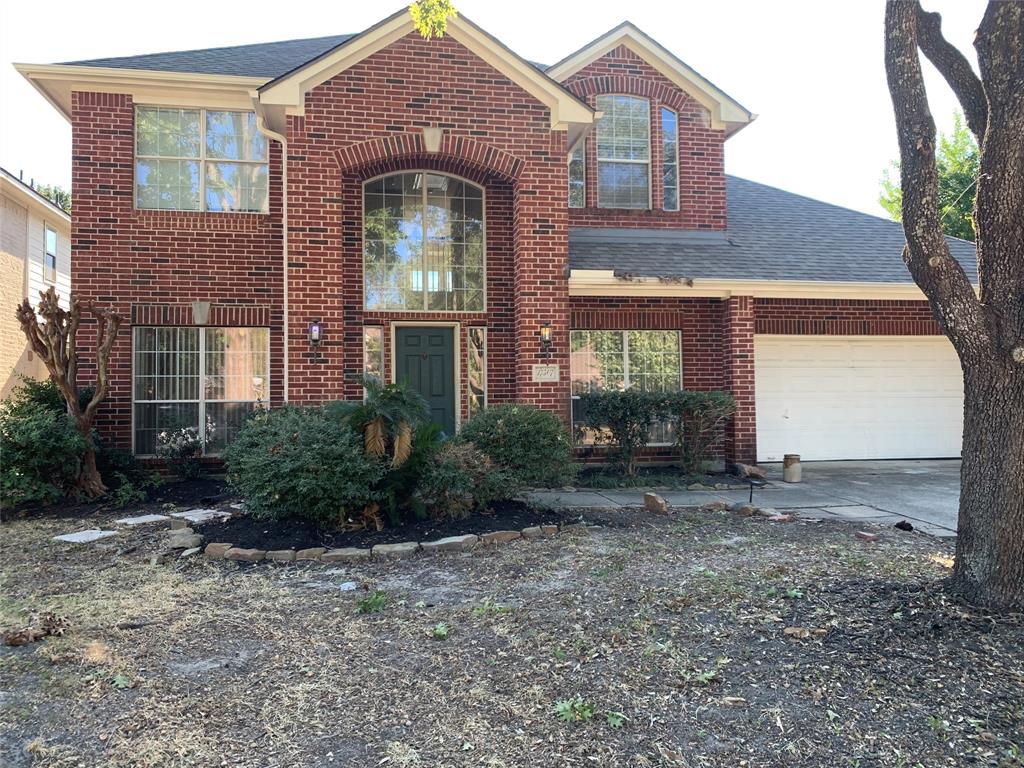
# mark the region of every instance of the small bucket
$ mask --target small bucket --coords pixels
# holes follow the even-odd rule
[[[789,483],[800,483],[802,479],[801,459],[799,454],[785,454],[783,464],[783,481]]]

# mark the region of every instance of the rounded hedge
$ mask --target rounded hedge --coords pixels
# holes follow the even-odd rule
[[[514,495],[515,491],[504,471],[495,465],[485,453],[470,443],[447,442],[431,456],[424,469],[419,486],[418,494],[434,519],[465,519],[476,509],[486,509],[491,502]]]
[[[461,429],[459,438],[478,447],[497,465],[505,470],[518,487],[557,487],[571,483],[579,470],[572,453],[573,446],[571,436],[559,418],[552,412],[521,404],[503,404],[489,407],[468,421]]]
[[[224,452],[229,482],[241,493],[250,512],[256,517],[279,519],[302,518],[324,521],[341,520],[373,500],[373,487],[386,472],[383,460],[364,454],[362,438],[341,422],[328,416],[319,408],[286,407],[254,415]]]

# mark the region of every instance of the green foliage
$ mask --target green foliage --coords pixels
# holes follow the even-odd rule
[[[131,504],[147,501],[148,495],[144,487],[135,484],[128,476],[121,472],[114,472],[114,478],[117,483],[116,488],[109,493],[118,506],[127,506]]]
[[[330,416],[321,408],[285,407],[253,416],[228,446],[224,454],[229,482],[241,493],[254,516],[273,519],[304,518],[322,521],[341,521],[355,508],[360,508],[374,497],[373,489],[384,474],[384,465],[379,457],[367,455],[363,450],[362,440],[349,426]]]
[[[21,382],[15,390],[10,395],[8,402],[12,414],[17,415],[23,408],[31,411],[41,409],[55,413],[62,414],[67,413],[67,406],[62,392],[51,379],[38,380],[25,377],[21,377]],[[79,390],[78,397],[80,406],[84,409],[92,397],[94,391],[91,387]]]
[[[443,622],[439,622],[432,630],[432,637],[437,640],[444,640],[448,638],[450,634],[450,629],[449,625]]]
[[[164,460],[172,471],[183,479],[195,479],[201,475],[202,467],[201,461],[202,449],[202,442],[198,429],[188,426],[164,430],[156,435],[155,455]]]
[[[54,408],[45,388],[32,383],[16,390],[12,398],[0,406],[0,501],[7,505],[36,501],[47,502],[57,500],[73,490],[80,463],[86,449],[86,442],[62,407]]]
[[[381,590],[375,590],[374,592],[358,600],[356,606],[357,612],[361,614],[368,614],[380,612],[385,608],[387,601],[386,593]]]
[[[666,415],[676,426],[676,446],[681,458],[683,470],[688,473],[699,474],[704,470],[705,463],[711,459],[711,451],[720,434],[724,423],[736,413],[736,401],[730,393],[717,391],[704,392],[692,391],[680,391],[663,395],[663,402]]]
[[[588,721],[593,718],[597,708],[590,702],[586,701],[582,696],[577,695],[569,699],[556,701],[554,712],[559,719],[567,723],[579,723]]]
[[[459,14],[450,0],[414,0],[409,7],[409,11],[418,32],[426,39],[443,37],[446,31],[449,17],[454,17]]]
[[[483,617],[493,615],[500,615],[506,613],[510,610],[508,607],[498,603],[489,598],[485,598],[480,604],[472,609],[473,615]]]
[[[498,466],[504,468],[515,483],[522,487],[556,487],[571,484],[579,467],[573,459],[571,435],[556,414],[530,406],[518,404],[504,404],[489,407],[469,420],[460,430],[459,440],[471,443],[484,452]]]
[[[70,214],[72,209],[72,197],[70,192],[58,185],[37,184],[34,189],[40,194],[48,199],[68,214]]]
[[[474,509],[484,509],[493,501],[515,495],[516,489],[512,480],[501,469],[495,466],[488,456],[472,444],[449,442],[442,446],[430,459],[420,481],[419,495],[434,519],[466,519]]]
[[[578,424],[593,431],[596,443],[611,446],[611,457],[617,468],[631,477],[637,472],[637,458],[640,452],[649,443],[651,426],[665,414],[664,395],[657,393],[650,393],[631,388],[626,390],[596,390],[579,395]]]
[[[615,711],[606,711],[605,714],[606,723],[611,727],[617,729],[622,727],[627,718],[623,713]]]
[[[954,116],[954,124],[952,134],[940,134],[936,155],[936,162],[939,178],[939,206],[941,213],[943,230],[948,235],[971,241],[975,240],[973,213],[976,195],[976,186],[980,165],[980,154],[975,138],[965,124],[961,115],[958,111]],[[902,221],[902,191],[899,178],[899,161],[893,161],[890,169],[883,171],[882,188],[879,202],[893,220]]]

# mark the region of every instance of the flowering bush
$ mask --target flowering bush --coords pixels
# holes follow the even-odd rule
[[[161,431],[157,436],[155,452],[158,457],[166,461],[170,468],[179,476],[185,479],[193,479],[199,477],[201,473],[202,442],[198,429],[191,427],[182,427],[177,429]]]

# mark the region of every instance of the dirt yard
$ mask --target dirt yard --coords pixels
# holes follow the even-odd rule
[[[541,768],[548,766],[861,766],[1023,766],[1024,755],[1024,618],[995,618],[950,601],[938,589],[950,566],[950,545],[922,535],[887,529],[875,544],[858,539],[847,523],[776,523],[724,513],[677,511],[661,519],[633,510],[591,517],[603,527],[473,552],[349,566],[213,563],[197,558],[150,566],[165,526],[135,529],[90,545],[63,544],[50,537],[79,528],[67,519],[39,517],[3,523],[1,628],[30,626],[48,611],[67,619],[66,631],[20,647],[0,647],[0,766],[23,766],[465,766]]]

